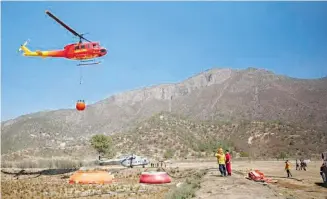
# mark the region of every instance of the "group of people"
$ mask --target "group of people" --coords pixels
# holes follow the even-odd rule
[[[297,158],[296,161],[296,170],[302,170],[306,171],[307,163],[302,159],[299,160],[299,162]],[[290,164],[288,160],[286,160],[285,165],[285,169],[287,173],[287,177],[292,177],[292,175],[290,169]]]
[[[220,148],[216,151],[218,152],[214,155],[218,158],[217,159],[219,167],[219,170],[221,174],[221,176],[227,176],[227,175],[231,176],[231,155],[230,155],[228,150],[227,149],[225,154],[222,148]]]
[[[297,158],[296,160],[296,170],[302,170],[302,168],[305,172],[306,170],[307,165],[306,162],[302,159],[299,160],[299,162]]]
[[[221,174],[221,176],[227,176],[227,175],[231,176],[231,156],[228,150],[227,149],[225,154],[222,148],[219,148],[216,153],[215,156],[216,156],[219,167],[219,170]],[[296,160],[296,170],[302,170],[302,169],[306,171],[307,163],[302,159],[298,160],[300,161]],[[287,173],[287,177],[292,177],[292,174],[290,170],[290,162],[287,160],[286,159],[285,165],[285,169]]]

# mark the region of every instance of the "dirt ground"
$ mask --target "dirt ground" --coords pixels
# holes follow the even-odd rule
[[[293,178],[286,178],[286,174],[283,161],[233,161],[232,166],[233,172],[232,176],[226,177],[220,177],[216,161],[204,162],[199,161],[197,162],[178,162],[167,164],[166,171],[172,175],[172,183],[159,185],[147,185],[139,183],[139,176],[142,171],[149,170],[157,170],[153,168],[141,168],[125,169],[119,166],[111,166],[105,167],[114,174],[117,181],[108,185],[72,185],[68,184],[68,179],[72,172],[59,174],[53,173],[46,173],[43,175],[23,175],[18,178],[8,174],[1,173],[1,192],[2,198],[81,198],[147,198],[151,199],[162,198],[170,191],[177,188],[198,171],[205,168],[208,172],[202,177],[201,182],[195,193],[190,195],[195,198],[202,199],[206,198],[211,199],[223,197],[225,199],[254,199],[259,198],[316,199],[327,199],[327,188],[319,185],[322,181],[319,171],[320,161],[308,163],[307,171],[295,171],[294,162],[291,162]],[[259,169],[269,178],[276,182],[264,184],[246,179],[248,171],[252,169]],[[1,169],[5,171],[15,171],[12,169]]]
[[[327,188],[320,185],[322,181],[319,171],[321,163],[320,161],[314,162],[310,162],[308,165],[307,171],[297,171],[295,168],[295,162],[291,162],[292,166],[291,170],[293,177],[288,179],[284,167],[284,161],[256,161],[252,162],[244,161],[234,161],[232,165],[233,173],[231,177],[220,177],[220,172],[216,169],[210,169],[208,173],[204,178],[200,189],[196,194],[196,198],[216,198],[219,196],[223,195],[225,199],[232,199],[263,198],[283,198],[292,199],[290,198],[299,199],[327,199]],[[263,183],[251,181],[246,178],[248,173],[252,169],[259,169],[264,173],[266,177],[272,179],[274,183],[263,184]],[[214,162],[210,165],[217,167],[216,162]]]

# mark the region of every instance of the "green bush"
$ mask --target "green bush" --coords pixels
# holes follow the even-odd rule
[[[226,141],[219,141],[216,146],[215,149],[216,151],[218,147],[219,148],[222,148],[225,153],[227,149],[228,151],[229,149],[230,154],[232,152],[231,149],[232,148],[230,143]]]
[[[167,149],[164,154],[164,158],[167,159],[169,159],[173,157],[174,155],[174,151],[171,149]]]
[[[240,157],[249,157],[249,154],[246,152],[242,151],[241,153],[240,151]]]
[[[278,159],[283,159],[283,161],[286,157],[287,159],[287,154],[284,152],[280,152],[279,157],[278,155]]]
[[[115,154],[114,150],[112,149],[113,147],[113,142],[111,137],[106,135],[98,134],[100,135],[95,135],[91,138],[90,143],[91,141],[91,145],[100,155],[104,155],[110,158],[114,156]]]
[[[229,150],[230,154],[232,151],[231,149],[233,148],[231,143],[226,141],[215,141],[214,139],[210,139],[210,140],[199,141],[198,146],[197,144],[197,149],[196,151],[212,153],[216,153],[217,149],[220,148],[222,148],[226,153],[226,150]]]
[[[196,191],[192,186],[192,184],[185,184],[187,185],[182,185],[181,187],[174,190],[168,193],[165,198],[168,199],[184,199],[191,198],[195,196],[195,191]]]

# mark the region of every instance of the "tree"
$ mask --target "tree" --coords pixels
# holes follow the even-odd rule
[[[101,155],[111,156],[111,157],[115,155],[114,150],[112,150],[113,142],[111,137],[110,136],[106,136],[101,134],[100,134],[92,136],[90,143],[91,141],[91,146]]]
[[[287,159],[287,156],[285,152],[280,152],[278,159],[283,159],[283,161],[286,157]]]

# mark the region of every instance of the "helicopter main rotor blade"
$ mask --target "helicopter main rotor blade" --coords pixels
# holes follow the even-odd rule
[[[60,20],[50,12],[51,11],[46,10],[46,14],[47,14],[57,22],[69,31],[76,36],[77,36],[82,39],[87,40],[85,41],[92,42],[88,40],[81,35],[79,34],[74,30]]]

